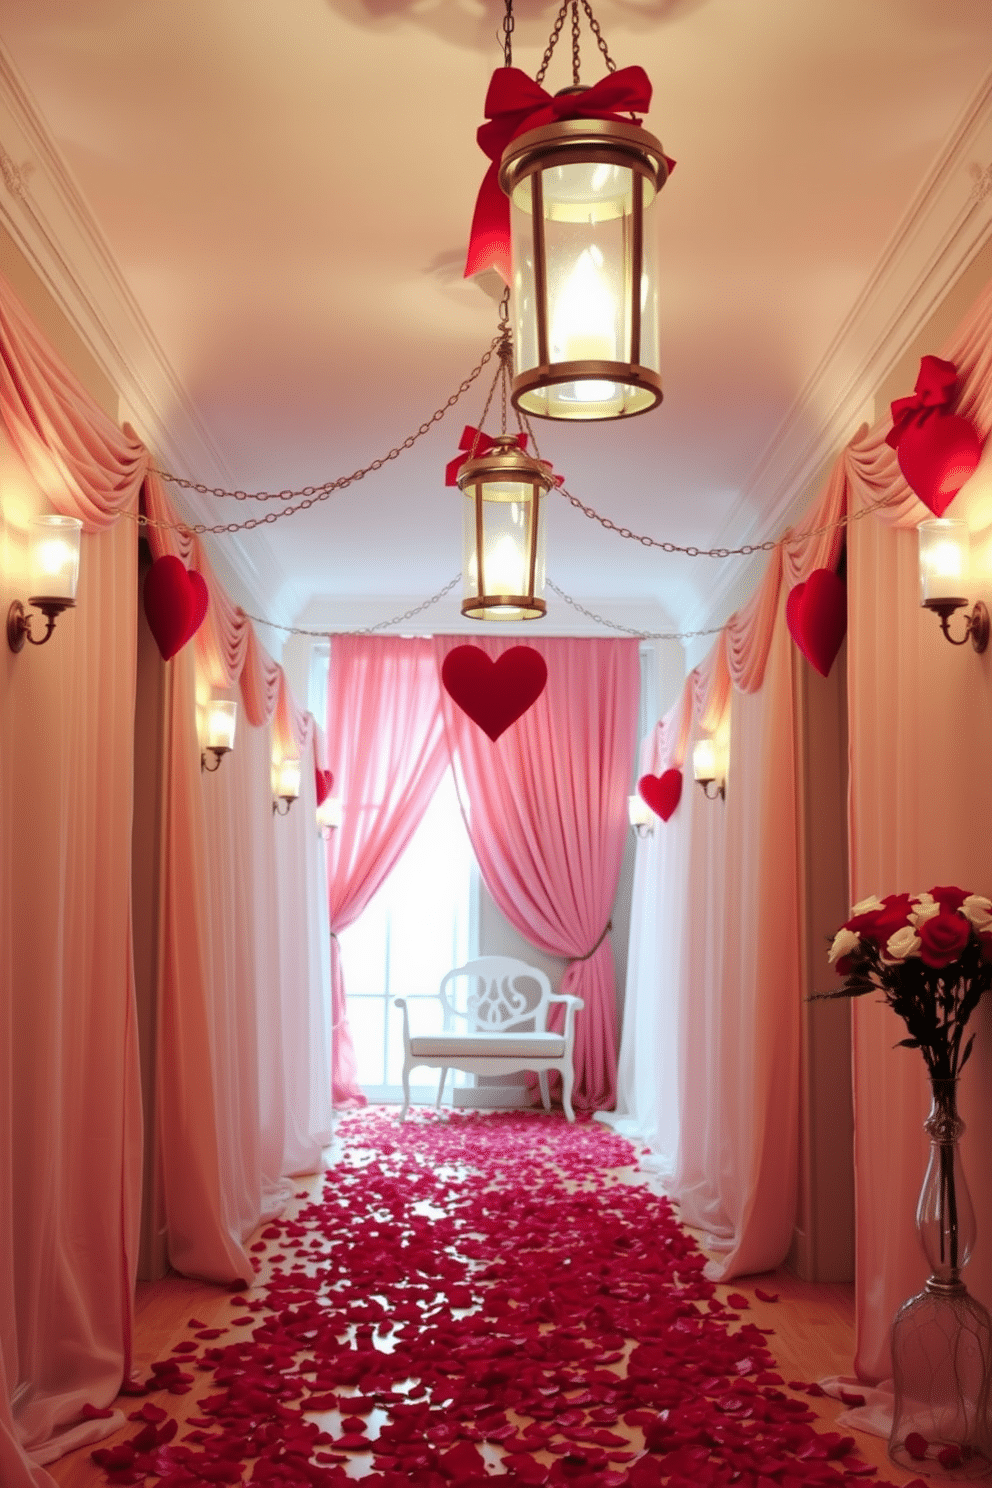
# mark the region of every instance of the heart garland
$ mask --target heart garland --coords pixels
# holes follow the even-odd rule
[[[668,821],[677,807],[681,797],[683,782],[682,772],[678,769],[672,768],[665,771],[660,777],[647,773],[638,780],[638,792],[650,809],[664,821]]]
[[[822,568],[813,571],[807,580],[793,587],[786,599],[786,622],[795,644],[816,670],[824,677],[828,676],[846,633],[847,623],[846,582],[833,570]]]
[[[209,604],[209,592],[203,577],[195,570],[188,571],[176,555],[166,555],[153,562],[145,578],[143,600],[146,618],[163,660],[169,660],[191,639],[205,618]]]
[[[331,771],[323,769],[315,765],[315,780],[316,802],[318,808],[328,797],[333,787],[333,775]]]
[[[528,710],[542,693],[547,683],[547,667],[542,655],[531,647],[521,645],[509,648],[494,661],[479,647],[466,644],[455,648],[447,654],[442,666],[442,683],[455,704],[495,742],[502,733]]]
[[[896,450],[900,469],[908,485],[925,505],[939,518],[977,467],[983,448],[974,425],[963,417],[949,412],[957,390],[957,372],[954,363],[927,354],[922,359],[914,395],[896,400],[890,405],[894,424],[885,441]]]

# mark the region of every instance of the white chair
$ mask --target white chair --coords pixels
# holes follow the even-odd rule
[[[394,999],[403,1014],[404,1060],[402,1078],[404,1096],[400,1119],[404,1120],[410,1104],[410,1069],[420,1065],[441,1070],[436,1105],[439,1109],[449,1068],[484,1075],[537,1071],[544,1109],[551,1110],[547,1072],[558,1069],[562,1078],[562,1103],[569,1121],[575,1121],[572,1107],[574,1023],[576,1012],[584,1006],[582,998],[552,992],[546,973],[515,958],[489,955],[469,962],[445,974],[437,994],[445,1011],[445,1024],[458,1017],[468,1026],[463,1031],[411,1036],[406,998]],[[554,1002],[565,1005],[565,1022],[561,1033],[547,1031],[548,1011]],[[457,983],[463,983],[464,1000],[457,997]]]

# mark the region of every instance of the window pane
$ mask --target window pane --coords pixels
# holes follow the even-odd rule
[[[410,1009],[412,1031],[427,1034],[441,1029],[441,1007],[434,997],[445,973],[472,955],[472,911],[476,868],[451,777],[448,770],[403,857],[355,924],[340,934],[340,947],[348,997],[348,1014],[354,1035],[360,1085],[393,1085],[398,1099],[402,1066],[402,1014],[391,1004],[396,995],[413,999]],[[355,1026],[369,998],[378,1005],[378,1045],[368,1024],[360,1040]],[[419,1084],[437,1082],[431,1071],[413,1071],[412,1079]],[[383,1070],[382,1035],[385,1026],[388,1050]]]

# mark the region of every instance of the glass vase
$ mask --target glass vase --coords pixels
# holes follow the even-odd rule
[[[977,1479],[992,1471],[992,1426],[990,1422],[990,1367],[992,1363],[992,1322],[986,1309],[969,1294],[959,1274],[974,1249],[976,1230],[974,1211],[960,1162],[959,1141],[964,1128],[956,1109],[956,1080],[932,1080],[932,1107],[924,1127],[930,1138],[930,1155],[916,1214],[919,1235],[932,1272],[922,1291],[901,1306],[892,1327],[894,1414],[888,1454],[895,1462],[921,1475],[957,1479]]]

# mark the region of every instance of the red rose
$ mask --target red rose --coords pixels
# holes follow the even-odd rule
[[[935,901],[939,903],[941,910],[949,912],[957,911],[969,895],[969,891],[953,886],[932,887],[929,892]]]
[[[943,910],[923,922],[916,928],[921,942],[920,956],[924,963],[936,969],[945,967],[960,955],[968,941],[970,932],[969,922],[960,913]]]
[[[846,928],[875,943],[883,952],[890,937],[909,923],[910,898],[908,894],[886,896],[881,909],[873,910],[857,916],[847,922]]]

